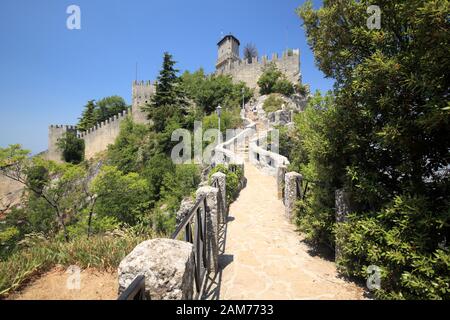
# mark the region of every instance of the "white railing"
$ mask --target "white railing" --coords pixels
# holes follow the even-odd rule
[[[281,166],[286,166],[290,164],[289,160],[285,157],[275,152],[267,150],[267,137],[269,133],[272,134],[272,129],[263,135],[255,138],[250,141],[249,152],[250,162],[256,166],[260,167],[264,171],[273,176],[277,175],[278,168]]]
[[[236,152],[237,148],[245,146],[245,138],[251,139],[256,133],[256,123],[249,119],[244,117],[243,113],[240,114],[245,124],[245,128],[236,135],[228,140],[216,146],[214,150],[214,164],[234,164],[244,166],[244,161],[243,157]]]

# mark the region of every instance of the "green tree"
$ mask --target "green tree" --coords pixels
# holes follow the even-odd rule
[[[94,127],[97,122],[97,119],[95,113],[96,109],[95,100],[90,100],[84,108],[81,118],[79,118],[79,123],[78,121],[77,129],[81,131],[85,131],[93,127]]]
[[[93,127],[98,123],[106,120],[122,112],[128,108],[128,106],[123,98],[114,94],[113,96],[106,97],[101,99],[96,102],[95,100],[90,100],[84,108],[84,110],[77,126],[77,129],[81,131],[85,131]]]
[[[123,222],[129,225],[134,225],[145,215],[149,208],[150,202],[148,191],[149,187],[147,181],[137,173],[131,173],[125,174],[113,166],[104,166],[92,182],[92,192],[98,194],[98,198],[95,204],[94,212],[100,217],[105,217],[109,216],[114,217],[119,221]]]
[[[84,139],[78,138],[76,132],[68,131],[58,140],[57,145],[62,152],[62,157],[64,161],[73,164],[77,164],[84,160],[84,149],[85,151]]]
[[[279,71],[275,64],[275,63],[272,62],[265,67],[263,73],[260,77],[257,83],[260,89],[260,94],[265,95],[265,94],[269,94],[274,92],[274,87],[282,75],[281,71]]]
[[[37,197],[46,202],[47,208],[51,208],[56,217],[59,228],[66,240],[68,240],[67,225],[78,211],[79,206],[83,204],[85,198],[81,191],[82,185],[80,182],[84,177],[86,173],[83,167],[65,163],[58,164],[51,161],[47,161],[39,157],[29,158],[29,151],[21,149],[20,145],[12,145],[7,148],[0,148],[0,173],[6,177],[24,185],[28,191],[33,193]],[[36,172],[29,179],[26,173]],[[47,176],[53,178],[47,180]],[[37,170],[32,168],[37,166]]]
[[[180,79],[178,76],[178,70],[174,68],[175,62],[170,54],[166,52],[164,56],[162,68],[158,77],[155,89],[155,93],[151,98],[151,102],[142,108],[147,114],[152,123],[152,128],[157,132],[162,132],[170,119],[173,118],[177,119],[181,121],[181,117],[184,113],[187,106],[185,95],[180,84]]]
[[[131,118],[125,118],[120,125],[120,132],[114,143],[114,144],[108,146],[108,156],[109,164],[116,166],[124,173],[139,172],[144,168],[146,163],[152,155],[156,153],[158,142],[154,133],[150,132],[147,126],[140,124],[134,123]]]
[[[204,113],[209,114],[214,113],[218,105],[229,109],[236,108],[240,108],[242,104],[242,99],[244,98],[245,103],[249,101],[252,96],[253,98],[253,92],[242,82],[235,84],[230,76],[221,75],[215,76],[207,76],[202,69],[201,69],[193,73],[185,72],[181,78],[184,89],[188,97],[193,100],[196,104]],[[242,92],[245,94],[243,98]]]
[[[285,75],[279,70],[274,62],[270,62],[267,66],[264,67],[263,73],[259,78],[257,83],[260,89],[260,94],[265,95],[273,93],[278,93],[282,94],[286,96],[291,96],[295,91],[294,85],[290,81],[286,79]]]
[[[95,117],[96,123],[104,121],[120,113],[128,108],[128,106],[123,98],[119,96],[115,95],[113,96],[106,97],[97,101],[96,106],[95,113]]]
[[[332,244],[334,231],[343,249],[340,266],[349,275],[363,276],[367,265],[374,264],[383,268],[383,289],[377,293],[380,297],[409,298],[449,298],[448,279],[448,251],[442,250],[442,244],[450,235],[450,204],[447,196],[450,185],[448,172],[450,143],[448,88],[449,78],[449,2],[432,0],[394,1],[380,0],[375,3],[382,9],[382,29],[368,29],[366,9],[373,1],[345,1],[329,0],[323,2],[323,7],[315,11],[310,0],[296,11],[303,20],[309,43],[313,50],[317,64],[327,77],[336,79],[334,108],[314,113],[317,125],[309,124],[311,138],[306,137],[300,145],[317,155],[314,166],[316,173],[331,173],[327,176],[320,174],[321,186],[312,191],[311,198],[301,205],[299,219],[306,230],[313,230],[312,236]],[[342,186],[350,193],[354,213],[347,224],[334,228],[333,191]],[[314,225],[315,220],[323,223]]]

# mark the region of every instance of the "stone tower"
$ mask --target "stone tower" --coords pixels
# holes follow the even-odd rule
[[[155,91],[155,86],[149,81],[143,82],[145,81],[134,81],[132,85],[132,116],[133,120],[137,123],[147,123],[147,119],[145,113],[142,112],[141,107],[142,106],[150,102],[151,97]]]
[[[46,156],[47,160],[51,160],[57,162],[63,162],[61,150],[58,147],[58,140],[63,137],[65,133],[70,132],[77,134],[77,130],[76,126],[68,125],[49,125],[48,146],[48,152]]]
[[[235,37],[230,34],[222,38],[218,43],[218,59],[216,65],[216,70],[224,70],[227,66],[230,67],[234,63],[240,61],[239,48],[240,44],[239,40]]]

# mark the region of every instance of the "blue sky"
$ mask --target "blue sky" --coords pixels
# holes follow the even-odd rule
[[[154,80],[161,66],[163,51],[169,51],[178,63],[177,67],[182,71],[187,70],[194,71],[202,67],[208,72],[213,72],[217,54],[216,44],[223,34],[232,33],[240,39],[241,47],[250,41],[257,46],[260,55],[281,52],[287,48],[300,48],[303,82],[310,84],[312,89],[329,90],[334,82],[325,78],[315,65],[313,56],[307,44],[301,22],[294,11],[304,0],[157,0],[27,0],[2,0],[0,6],[0,148],[16,142],[36,153],[47,149],[48,124],[75,124],[87,100],[118,94],[131,103],[131,84],[135,77],[135,66],[138,61],[138,79]],[[76,3],[81,9],[81,30],[70,30],[66,29],[67,7]],[[315,1],[317,7],[321,1]]]

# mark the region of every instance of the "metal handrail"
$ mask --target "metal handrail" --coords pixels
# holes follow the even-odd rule
[[[177,227],[174,233],[172,234],[171,239],[175,240],[180,237],[184,229],[185,234],[185,241],[193,244],[194,248],[194,278],[197,298],[201,298],[203,284],[206,278],[208,267],[210,266],[211,252],[209,252],[210,240],[208,231],[207,210],[207,199],[206,195],[201,195],[182,221]],[[118,300],[145,300],[145,276],[139,275],[127,288],[119,297]],[[214,178],[211,185],[219,190],[217,198],[218,206],[218,214],[221,222],[226,222],[228,212],[226,202],[224,203],[218,179]]]
[[[185,234],[185,241],[193,244],[194,248],[194,279],[196,287],[197,296],[200,296],[203,283],[206,275],[206,271],[210,263],[209,260],[210,256],[207,251],[208,243],[210,241],[207,230],[208,226],[207,219],[207,211],[206,196],[204,195],[197,200],[195,204],[180,224],[172,235],[171,239],[178,239],[184,228]]]
[[[145,293],[145,276],[141,275],[138,275],[133,281],[126,289],[118,298],[118,300],[147,300],[147,297]]]

